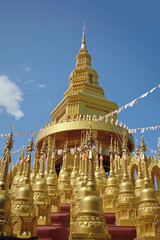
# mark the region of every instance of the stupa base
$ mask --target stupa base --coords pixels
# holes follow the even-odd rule
[[[115,225],[118,226],[135,226],[136,222],[135,224],[135,220],[121,219],[120,219],[116,221]]]

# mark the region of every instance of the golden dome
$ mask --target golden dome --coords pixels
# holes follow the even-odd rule
[[[87,190],[86,185],[83,186],[79,188],[79,189],[77,198],[80,199],[81,199],[86,196],[86,192]]]
[[[33,181],[35,180],[35,172],[32,171],[31,175],[30,173],[30,180]]]
[[[69,178],[74,179],[77,177],[77,171],[72,171],[71,176],[71,177]]]
[[[48,185],[57,185],[57,177],[56,179],[55,175],[49,175],[46,179],[47,186]]]
[[[27,186],[21,186],[20,188],[19,186],[19,190],[18,188],[16,199],[18,200],[22,199],[23,200],[33,200],[33,190]]]
[[[0,180],[0,190],[4,190],[6,186],[6,182],[2,180]]]
[[[111,176],[113,177],[108,177],[107,182],[107,187],[114,186],[118,186],[118,181],[116,176]]]
[[[3,211],[1,210],[6,211],[10,211],[11,206],[11,202],[9,198],[6,196],[0,195],[0,211]]]
[[[140,179],[136,179],[135,184],[135,189],[140,188],[143,186],[143,182],[144,182],[142,178]]]
[[[85,196],[80,202],[80,214],[85,213],[85,214],[90,213],[93,215],[95,214],[98,215],[104,214],[103,213],[102,201],[98,196],[94,195],[88,195],[90,196]]]
[[[60,180],[62,182],[68,182],[69,181],[69,177],[66,171],[64,171],[61,173]]]
[[[101,173],[100,171],[96,171],[95,174],[95,178],[97,179],[101,179],[102,178]]]
[[[154,188],[146,188],[142,190],[140,194],[140,200],[141,204],[143,202],[154,202],[152,201],[157,202],[158,202],[156,195],[156,192]]]
[[[46,183],[42,180],[37,181],[34,185],[34,191],[40,191],[47,192],[47,187]]]
[[[123,193],[132,192],[133,192],[133,185],[131,181],[129,179],[128,181],[124,181],[120,183],[119,188],[119,192],[121,193],[125,192]]]

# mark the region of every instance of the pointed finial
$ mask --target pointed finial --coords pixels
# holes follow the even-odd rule
[[[146,145],[143,138],[143,133],[141,133],[141,151],[144,152],[146,151]]]
[[[123,152],[127,152],[127,140],[128,142],[125,131],[123,134],[123,139],[122,150]]]
[[[115,138],[114,143],[114,154],[117,154],[117,142]]]
[[[86,49],[86,45],[85,36],[85,26],[84,24],[83,30],[82,41],[81,45],[81,49]]]
[[[25,155],[24,151],[24,147],[23,145],[22,150],[19,156],[19,160],[24,159],[24,155]]]
[[[139,156],[140,152],[140,150],[138,144],[138,140],[135,141],[137,142],[136,149],[136,155]]]
[[[111,153],[113,153],[113,136],[111,134],[111,138],[109,151]]]

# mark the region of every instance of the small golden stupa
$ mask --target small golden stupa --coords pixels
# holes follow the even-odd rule
[[[141,168],[141,164],[140,151],[138,146],[138,142],[137,141],[136,154],[138,158],[138,171],[135,183],[135,195],[138,200],[139,203],[141,190],[142,189],[143,185],[143,176]]]
[[[103,164],[103,159],[104,161],[103,155],[103,151],[101,143],[100,145],[100,159],[99,157],[100,161],[100,171],[103,183],[102,182],[103,193],[104,193],[106,185],[107,179],[105,170]]]
[[[95,165],[95,177],[97,188],[98,189],[100,193],[100,197],[104,196],[103,195],[103,186],[104,188],[103,181],[103,177],[100,170],[99,164],[98,149],[98,144],[97,142],[96,151],[96,155],[95,160],[96,158]]]
[[[30,185],[30,173],[31,157],[31,153],[33,150],[33,134],[31,138],[31,139],[28,145],[27,144],[26,154],[28,155],[26,161],[26,168],[25,175],[23,180],[24,181],[20,183],[18,190],[17,188],[17,193],[11,208],[11,218],[13,226],[13,236],[20,238],[29,238],[37,235],[37,222],[36,213],[34,205],[33,195],[33,191]]]
[[[159,240],[160,238],[160,205],[159,205],[154,186],[151,183],[149,175],[147,162],[147,158],[145,154],[146,146],[143,139],[143,135],[142,134],[141,147],[141,158],[144,163],[144,180],[143,189],[141,190],[140,197],[140,201],[138,211],[138,215],[136,223],[137,238],[136,236],[135,240]]]
[[[70,180],[70,184],[71,182],[72,189],[74,189],[76,183],[76,179],[78,175],[77,166],[77,156],[78,154],[76,145],[75,143],[75,147],[74,162],[73,169],[71,173]]]
[[[6,149],[3,160],[2,169],[0,177],[0,236],[11,236],[12,234],[12,226],[10,214],[11,214],[11,201],[9,197],[8,196],[7,180],[8,176],[8,167],[10,160],[10,153],[8,148],[6,148]]]
[[[50,163],[50,168],[49,172],[46,177],[46,180],[48,192],[48,196],[50,197],[51,201],[51,212],[59,212],[60,210],[60,199],[58,189],[58,185],[57,174],[55,170],[55,159],[56,151],[55,140],[52,147],[52,149],[50,149],[50,153],[52,151],[52,155],[50,154],[48,159]]]
[[[38,174],[38,179],[37,177],[34,186],[33,184],[34,196],[34,202],[36,210],[37,222],[38,225],[50,225],[51,223],[51,201],[49,196],[48,195],[47,186],[44,174],[44,164],[45,160],[44,159],[46,151],[46,144],[45,141],[42,147],[41,152],[40,166]]]
[[[71,198],[72,190],[71,186],[70,181],[69,175],[67,169],[67,151],[68,153],[67,140],[66,142],[63,153],[63,165],[60,172],[58,182],[58,188],[59,194],[61,201],[61,203],[70,203]]]
[[[119,192],[117,200],[116,209],[116,225],[119,226],[135,226],[135,222],[137,214],[137,208],[138,206],[136,198],[134,192],[134,188],[132,183],[130,179],[129,178],[127,167],[127,140],[124,134],[123,137],[123,144],[122,149],[123,153],[122,158],[123,156],[123,174],[121,182],[119,186]]]
[[[22,174],[22,165],[21,160],[24,159],[24,148],[23,146],[22,151],[19,157],[20,162],[18,163],[16,175],[14,176],[13,181],[11,185],[10,191],[10,195],[12,203],[13,203],[16,196],[19,185],[19,180]]]
[[[0,181],[0,236],[12,236],[12,230],[13,232],[11,219],[10,214],[11,216],[11,202],[8,191],[9,190],[8,179],[8,168],[9,164],[11,161],[11,156],[10,152],[13,147],[13,142],[14,144],[13,138],[13,134],[12,129],[13,131],[13,124],[8,138],[6,142],[6,145],[3,154],[3,158],[1,170]]]
[[[72,230],[70,233],[69,240],[73,240],[73,239],[77,240],[84,239],[92,239],[105,240],[110,239],[110,235],[108,233],[108,229],[106,225],[106,222],[103,216],[104,212],[103,211],[103,206],[102,201],[96,188],[96,185],[94,173],[94,167],[92,149],[93,140],[92,135],[90,135],[89,144],[89,170],[88,181],[86,185],[86,191],[85,195],[80,201],[80,210],[77,218],[73,224]]]
[[[119,167],[118,169],[120,154],[121,156],[120,151],[118,154],[119,148],[118,150],[119,146],[119,140],[117,145],[117,141],[115,140],[114,140],[114,171],[116,178],[117,176],[118,183],[120,183],[121,179],[121,171],[119,171]]]
[[[115,209],[116,201],[118,196],[119,188],[118,180],[115,174],[113,164],[113,137],[111,137],[111,142],[109,152],[110,150],[110,172],[108,177],[105,191],[103,197],[103,203],[104,211],[108,213],[115,213]]]

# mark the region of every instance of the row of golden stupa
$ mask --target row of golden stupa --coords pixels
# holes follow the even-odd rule
[[[159,160],[154,157],[147,158],[145,153],[146,147],[142,134],[140,146],[136,145],[136,157],[131,153],[134,149],[134,144],[132,135],[128,133],[127,128],[117,125],[117,116],[113,116],[113,119],[99,122],[85,116],[87,115],[104,116],[118,108],[117,104],[106,99],[103,90],[98,83],[98,76],[95,70],[91,66],[91,58],[86,47],[84,31],[83,33],[81,48],[77,58],[76,68],[71,74],[69,80],[69,88],[64,95],[64,98],[51,114],[53,124],[43,129],[37,136],[33,167],[31,167],[31,154],[33,150],[33,133],[26,147],[22,151],[16,165],[12,165],[10,172],[9,165],[11,161],[11,150],[13,146],[13,128],[7,140],[2,161],[0,167],[0,236],[14,236],[18,238],[28,238],[37,235],[37,225],[51,225],[51,212],[59,212],[61,203],[71,203],[70,216],[70,233],[69,240],[90,239],[95,239],[100,240],[107,239],[111,239],[104,217],[104,213],[115,213],[117,226],[136,226],[137,235],[136,240],[143,240],[160,239],[160,185]],[[156,173],[158,191],[155,190],[154,180]],[[57,150],[63,148],[63,154],[59,157]],[[106,164],[109,169],[109,176],[106,175]],[[69,152],[73,147],[75,151],[73,155]],[[136,180],[134,177],[135,169],[137,172]],[[57,176],[57,170],[61,166],[59,174]],[[160,145],[158,153],[160,156]]]

